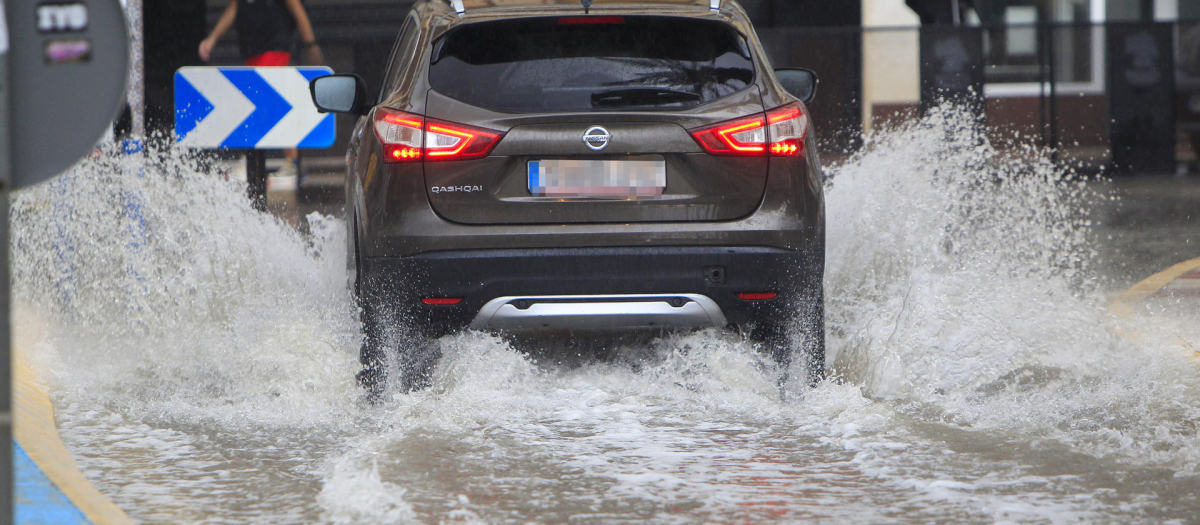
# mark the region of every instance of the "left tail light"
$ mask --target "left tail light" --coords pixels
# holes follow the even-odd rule
[[[487,156],[505,134],[496,131],[444,121],[426,119],[421,116],[386,108],[378,108],[374,117],[374,131],[383,148],[385,163],[428,161],[470,160]]]
[[[420,161],[423,154],[423,132],[424,120],[421,116],[385,108],[378,108],[374,116],[374,130],[377,138],[383,146],[384,163],[411,162]]]

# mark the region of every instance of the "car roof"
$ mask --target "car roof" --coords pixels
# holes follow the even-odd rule
[[[425,0],[417,7],[431,17],[439,33],[459,24],[514,17],[561,16],[573,13],[584,14],[582,0]],[[618,14],[669,14],[675,16],[714,18],[730,22],[741,34],[749,34],[753,31],[748,16],[736,0],[593,0],[589,10],[593,14],[609,13]]]
[[[461,0],[463,8],[468,12],[473,9],[525,7],[576,7],[582,9],[582,0]],[[693,6],[707,9],[712,7],[711,0],[593,0],[592,8],[600,8],[616,5],[628,5],[632,4],[645,5]]]

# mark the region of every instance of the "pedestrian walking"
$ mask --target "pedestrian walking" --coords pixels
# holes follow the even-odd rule
[[[215,45],[230,28],[236,28],[241,55],[248,66],[286,66],[291,64],[292,54],[298,32],[307,63],[311,65],[322,64],[324,58],[316,41],[308,15],[300,0],[230,0],[212,33],[199,44],[199,55],[202,60],[208,61]],[[298,152],[294,149],[286,149],[284,166],[274,175],[285,177],[296,177],[298,173]]]

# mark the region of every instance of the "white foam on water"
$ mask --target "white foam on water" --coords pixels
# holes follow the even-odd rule
[[[1083,181],[1032,151],[994,150],[961,114],[937,110],[920,122],[873,136],[864,151],[831,172],[827,196],[829,234],[827,281],[828,345],[832,379],[811,389],[792,383],[779,388],[780,371],[735,335],[712,330],[615,345],[604,358],[535,361],[500,338],[473,332],[444,338],[433,387],[374,406],[361,405],[353,377],[361,332],[346,280],[341,222],[313,215],[306,235],[251,209],[241,190],[177,151],[155,152],[148,160],[109,153],[84,162],[53,183],[17,193],[13,201],[15,290],[24,307],[42,313],[52,328],[33,356],[54,390],[64,437],[91,479],[144,522],[294,523],[519,522],[707,521],[1004,522],[1154,522],[1195,516],[1200,492],[1200,374],[1182,349],[1194,342],[1162,323],[1134,343],[1116,336],[1094,273],[1095,252],[1086,210],[1097,197]]]

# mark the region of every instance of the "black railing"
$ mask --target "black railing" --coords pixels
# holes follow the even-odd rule
[[[1047,24],[1031,26],[946,27],[865,29],[858,27],[768,27],[766,22],[757,31],[775,67],[809,67],[821,74],[821,89],[811,109],[826,149],[834,155],[856,149],[866,128],[874,128],[892,119],[918,117],[922,107],[948,96],[978,114],[993,139],[1016,137],[1052,148],[1062,159],[1120,172],[1145,173],[1174,171],[1195,161],[1194,146],[1200,147],[1200,23]],[[337,71],[359,73],[377,91],[382,71],[410,3],[314,5],[308,9],[328,65]],[[913,60],[905,64],[872,60],[879,35],[892,35],[888,46],[901,39],[910,47]],[[238,63],[236,36],[225,39],[214,53],[214,64]],[[353,124],[348,118],[339,120],[339,142],[325,154],[339,157]],[[879,85],[880,71],[887,77],[903,77],[905,86]],[[208,11],[208,28],[214,25],[221,12],[216,6]]]

